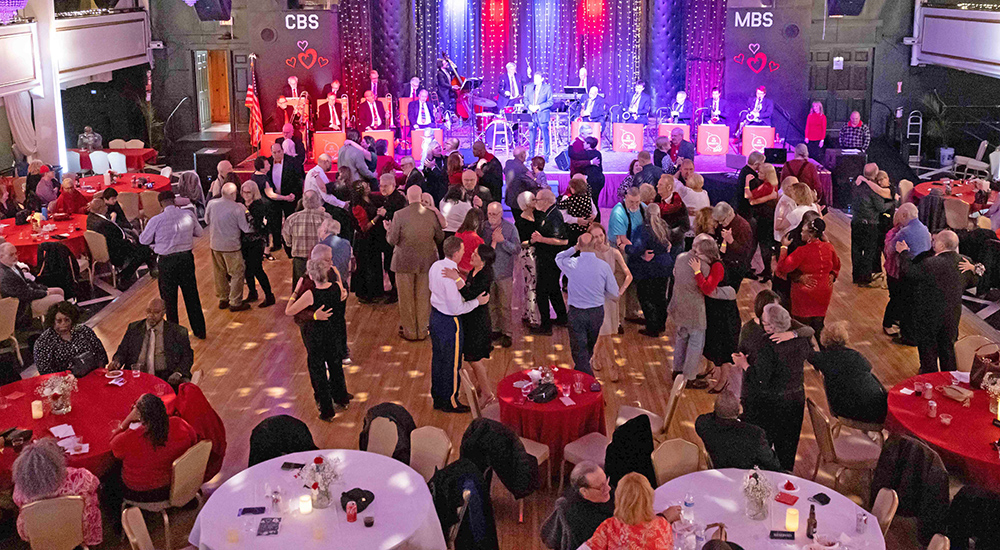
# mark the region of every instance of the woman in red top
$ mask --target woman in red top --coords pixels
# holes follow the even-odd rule
[[[51,212],[54,213],[81,214],[86,214],[89,201],[75,188],[73,179],[69,178],[65,178],[62,182],[60,193]]]
[[[461,153],[453,152],[447,157],[446,164],[446,169],[448,176],[448,181],[450,186],[458,186],[462,185],[462,175],[464,171],[464,159]]]
[[[476,208],[469,210],[463,222],[456,232],[455,237],[461,239],[464,245],[464,253],[458,265],[458,269],[463,275],[467,275],[472,269],[471,256],[477,249],[479,245],[484,244],[483,238],[479,235],[479,231],[482,224],[483,216],[482,211]]]
[[[827,118],[824,113],[823,104],[818,101],[814,101],[806,121],[805,130],[805,142],[809,148],[810,156],[817,161],[822,162],[821,154],[823,150],[824,146],[827,129]]]
[[[115,457],[122,461],[121,478],[124,484],[123,495],[126,499],[139,502],[154,502],[168,500],[170,493],[173,462],[198,441],[193,428],[181,418],[168,416],[162,400],[153,394],[143,394],[136,402],[128,416],[119,425],[111,441],[111,450]],[[140,424],[133,429],[132,423]]]
[[[680,507],[672,506],[660,514],[654,512],[654,492],[648,479],[641,474],[633,472],[623,476],[616,487],[614,516],[602,522],[586,544],[591,550],[670,550],[674,548],[674,539],[671,523],[680,519]]]
[[[790,273],[797,270],[802,274],[791,285],[792,316],[797,320],[814,328],[818,342],[824,323],[824,319],[832,297],[832,286],[838,275],[841,265],[839,258],[832,244],[824,240],[826,225],[822,218],[815,218],[802,228],[802,237],[805,243],[788,254],[788,245],[792,242],[787,234],[783,239],[778,262],[777,271],[779,276],[786,277]]]

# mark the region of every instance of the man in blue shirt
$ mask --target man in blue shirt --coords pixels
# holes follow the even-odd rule
[[[630,244],[633,233],[643,226],[643,216],[641,199],[638,187],[630,187],[626,193],[624,200],[613,207],[608,223],[608,237],[610,245],[622,250],[625,245]],[[639,304],[635,285],[629,285],[619,307],[619,334],[625,319],[641,322]]]
[[[576,247],[563,251],[556,255],[555,261],[562,272],[568,279],[568,324],[571,352],[576,370],[592,375],[591,358],[604,318],[604,298],[618,298],[619,288],[612,270],[609,264],[596,256],[592,235],[585,233],[579,237]],[[578,257],[572,257],[576,252],[580,253]]]

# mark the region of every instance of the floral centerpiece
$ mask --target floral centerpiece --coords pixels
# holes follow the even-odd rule
[[[330,486],[340,480],[339,459],[326,460],[322,457],[317,456],[312,462],[304,466],[295,477],[303,480],[305,487],[312,491],[314,507],[320,509],[329,507],[332,501]]]
[[[748,475],[744,482],[743,490],[746,501],[746,514],[748,518],[755,520],[762,520],[767,518],[768,514],[768,505],[774,493],[774,487],[756,466]]]
[[[987,392],[990,398],[990,412],[994,415],[998,415],[998,408],[1000,408],[1000,375],[992,373],[985,374],[981,383],[981,387]]]
[[[71,374],[63,376],[54,376],[46,380],[37,388],[36,393],[40,396],[49,399],[51,414],[62,415],[69,413],[72,409],[71,398],[71,393],[78,389],[78,385],[76,377]]]

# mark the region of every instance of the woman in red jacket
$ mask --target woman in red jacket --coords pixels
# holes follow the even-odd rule
[[[790,239],[787,235],[783,238],[778,261],[777,274],[784,278],[790,273],[797,270],[802,274],[791,285],[791,314],[797,320],[813,328],[818,341],[824,325],[824,319],[832,297],[832,286],[838,275],[841,265],[839,258],[832,244],[824,240],[825,222],[822,218],[815,218],[802,228],[802,237],[805,243],[789,255],[788,250]]]
[[[823,104],[818,101],[814,101],[806,121],[805,132],[805,142],[809,149],[810,157],[819,162],[823,163],[823,153],[827,128],[827,118],[824,112]]]

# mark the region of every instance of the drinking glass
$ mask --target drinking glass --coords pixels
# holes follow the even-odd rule
[[[575,373],[574,376],[574,391],[578,394],[583,392],[583,373]]]
[[[520,401],[521,404],[524,404],[527,400],[528,395],[530,394],[533,389],[533,385],[530,383],[524,385],[521,389],[522,397]]]
[[[140,375],[140,369],[138,364],[134,364],[131,369],[133,378],[138,378]]]
[[[561,386],[561,393],[564,398],[568,398],[570,394],[571,390],[571,386],[567,383],[566,383]]]

